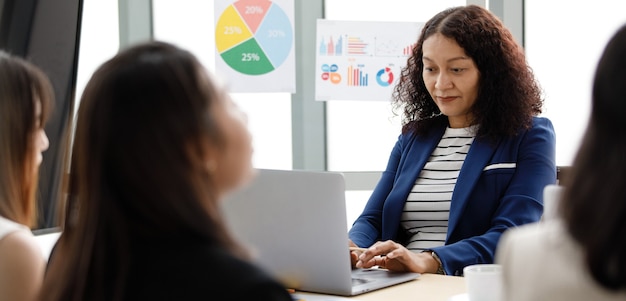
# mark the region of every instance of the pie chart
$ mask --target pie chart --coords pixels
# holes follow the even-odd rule
[[[233,69],[243,74],[250,75],[262,75],[271,72],[280,66],[288,58],[293,46],[293,33],[291,21],[282,8],[271,1],[265,0],[241,0],[235,2],[227,7],[218,18],[215,35],[217,51],[226,64]]]

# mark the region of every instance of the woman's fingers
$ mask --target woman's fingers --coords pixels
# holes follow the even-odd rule
[[[377,242],[369,248],[363,251],[359,256],[355,266],[358,268],[368,268],[376,266],[380,266],[385,264],[385,260],[384,258],[388,252],[392,251],[397,246],[391,241],[386,241],[384,242]]]
[[[420,267],[420,262],[414,262],[420,258],[416,258],[415,254],[407,249],[403,246],[390,240],[386,241],[380,241],[376,243],[359,255],[358,260],[355,265],[358,268],[370,268],[376,266],[395,271],[410,271],[423,270]]]

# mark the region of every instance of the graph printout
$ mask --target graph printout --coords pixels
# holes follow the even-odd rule
[[[338,21],[318,19],[317,24],[315,100],[368,100],[389,101],[394,87],[419,35],[423,23],[411,22],[380,22]]]
[[[295,75],[294,10],[294,0],[215,0],[215,27],[216,51],[216,73],[225,79],[230,92],[295,92]]]

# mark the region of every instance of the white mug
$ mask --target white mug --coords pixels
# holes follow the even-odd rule
[[[498,264],[477,264],[475,265],[471,265],[464,268],[464,275],[466,282],[468,294],[468,299],[471,301],[502,301],[502,267]]]

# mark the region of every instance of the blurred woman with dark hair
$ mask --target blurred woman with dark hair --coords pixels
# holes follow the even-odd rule
[[[72,154],[69,194],[70,208],[65,227],[52,256],[41,296],[43,300],[209,300],[218,297],[224,300],[291,300],[289,293],[280,284],[249,262],[248,252],[231,237],[222,217],[220,203],[224,195],[246,183],[253,176],[251,136],[247,129],[246,118],[225,92],[216,85],[195,57],[187,51],[165,43],[153,42],[126,49],[104,64],[96,71],[85,88],[80,105]]]
[[[45,268],[45,261],[42,251],[35,241],[29,227],[35,226],[36,218],[36,193],[39,167],[42,161],[42,152],[48,148],[48,139],[44,131],[44,126],[49,116],[54,95],[49,79],[40,69],[25,60],[0,51],[0,259],[0,292],[3,300],[33,300],[40,289]]]
[[[503,266],[506,300],[552,300],[556,301],[595,300],[626,300],[626,187],[624,183],[626,175],[626,120],[623,116],[626,112],[626,26],[622,26],[609,41],[598,64],[593,85],[591,114],[587,129],[564,186],[558,206],[556,219],[522,227],[506,232],[498,249],[497,259]]]
[[[481,263],[493,263],[495,250],[501,235],[506,229],[539,220],[543,209],[542,192],[545,185],[556,183],[555,148],[555,132],[549,119],[539,117],[543,102],[540,89],[526,61],[524,52],[498,18],[487,10],[474,5],[445,9],[425,24],[393,94],[395,108],[403,112],[402,132],[392,152],[386,169],[359,218],[354,223],[349,233],[350,245],[370,248],[365,251],[351,253],[355,267],[379,266],[392,270],[461,275],[465,266]]]

